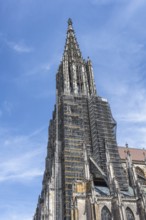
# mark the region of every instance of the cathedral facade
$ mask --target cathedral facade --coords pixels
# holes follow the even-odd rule
[[[56,78],[56,102],[49,128],[49,136],[44,176],[42,190],[38,200],[36,211],[33,220],[146,220],[146,205],[145,188],[146,182],[145,173],[141,171],[145,169],[145,152],[143,152],[144,159],[141,161],[141,165],[135,166],[132,160],[132,156],[127,144],[125,148],[118,148],[116,138],[116,122],[113,117],[111,111],[108,101],[97,94],[94,78],[92,64],[90,59],[84,60],[77,42],[71,19],[69,19],[65,46],[62,60],[59,66]]]

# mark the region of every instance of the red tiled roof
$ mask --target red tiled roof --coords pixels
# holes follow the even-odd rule
[[[132,160],[139,161],[144,161],[146,153],[146,150],[142,149],[134,148],[119,147],[118,148],[119,154],[121,158],[121,159],[125,159],[126,157],[126,152],[128,149],[131,155]]]

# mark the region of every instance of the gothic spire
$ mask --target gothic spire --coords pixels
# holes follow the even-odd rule
[[[74,29],[73,28],[72,21],[69,17],[68,21],[68,25],[67,34],[65,46],[63,57],[64,58],[69,60],[70,61],[76,60],[80,59],[78,60],[82,59],[81,51],[80,51],[78,43],[76,38]]]
[[[66,94],[82,94],[87,95],[96,94],[95,82],[94,81],[93,70],[91,61],[88,58],[88,61],[83,60],[79,46],[76,38],[74,29],[73,28],[72,21],[69,17],[68,22],[67,34],[65,46],[63,57],[58,73],[57,78],[57,89],[61,95],[62,91]]]

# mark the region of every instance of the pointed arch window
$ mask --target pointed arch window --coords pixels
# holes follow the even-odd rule
[[[139,176],[144,176],[144,172],[141,168],[137,166],[136,169],[137,174],[141,175]]]
[[[111,214],[109,210],[105,205],[102,209],[101,214],[101,220],[112,220]]]
[[[127,220],[135,220],[134,215],[130,208],[128,208],[130,207],[126,208],[126,214]]]
[[[136,170],[136,171],[138,178],[139,182],[143,185],[146,185],[146,179],[144,171],[139,167],[137,165]]]

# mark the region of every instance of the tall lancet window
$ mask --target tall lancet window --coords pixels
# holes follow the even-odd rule
[[[133,213],[130,208],[126,208],[126,212],[127,220],[135,220]]]
[[[101,214],[101,220],[112,220],[111,214],[109,210],[105,205],[102,209]]]

